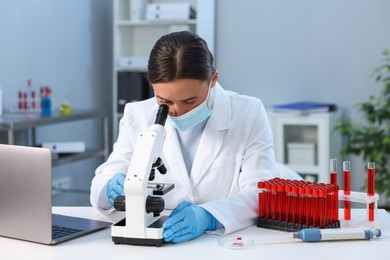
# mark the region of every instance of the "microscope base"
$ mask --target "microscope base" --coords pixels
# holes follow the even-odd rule
[[[133,245],[150,246],[154,246],[159,247],[164,243],[163,238],[159,239],[147,239],[135,238],[117,237],[112,237],[112,241],[116,244],[124,244]]]
[[[125,237],[117,234],[120,233],[125,233],[126,227],[126,217],[112,226],[112,241],[116,244],[142,245],[143,246],[153,246],[160,247],[164,242],[162,234],[163,230],[162,226],[168,217],[169,216],[162,216],[146,228],[146,237]]]

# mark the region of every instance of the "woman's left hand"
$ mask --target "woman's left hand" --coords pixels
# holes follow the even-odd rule
[[[214,230],[217,228],[218,222],[213,215],[201,207],[187,201],[184,201],[177,206],[170,215],[163,225],[164,230],[163,235],[165,241],[177,243],[193,239],[201,235],[207,230]]]

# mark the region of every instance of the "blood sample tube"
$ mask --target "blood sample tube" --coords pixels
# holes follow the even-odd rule
[[[327,213],[327,217],[326,221],[327,221],[326,225],[330,225],[332,223],[333,217],[333,212],[332,208],[333,202],[333,186],[329,185],[326,186],[327,192],[327,210],[326,215]]]
[[[312,187],[311,189],[308,185],[306,188],[305,186],[305,224],[308,225],[312,225],[312,216],[311,212],[312,200]]]
[[[260,181],[261,182],[258,182],[259,193],[258,197],[259,203],[259,208],[258,216],[262,218],[263,218],[265,214],[264,210],[265,204],[265,191],[264,186],[265,186],[264,182]]]
[[[370,196],[374,196],[375,190],[375,163],[373,162],[368,162],[367,169],[367,175],[368,173],[367,180],[367,195]],[[369,204],[369,213],[368,218],[369,216],[369,221],[374,221],[374,217],[375,203],[373,202]]]
[[[343,164],[343,171],[344,189],[344,195],[350,195],[350,162],[348,161],[344,161]],[[349,199],[348,200],[344,200],[344,220],[350,220],[351,218],[351,205]]]
[[[29,109],[28,100],[28,94],[29,93],[25,92],[23,94],[23,108],[24,110],[28,110]]]
[[[18,109],[21,110],[23,109],[23,95],[22,91],[18,91]]]
[[[267,181],[265,184],[265,202],[266,200],[265,210],[264,215],[265,213],[265,218],[271,218],[270,208],[274,207],[273,206],[271,203],[271,195],[270,197],[271,191],[271,186],[269,182]]]
[[[322,188],[324,187],[319,186],[319,194],[317,208],[318,209],[317,214],[319,218],[319,226],[321,227],[325,227],[325,218],[324,214],[325,210],[324,211],[325,203],[325,190]]]
[[[291,207],[291,218],[292,216],[291,222],[296,223],[298,219],[298,207],[297,203],[298,193],[298,187],[295,185],[293,185],[291,189],[292,194]]]
[[[291,187],[290,183],[287,183],[285,187],[286,196],[285,211],[284,209],[285,215],[284,220],[288,222],[291,222],[292,218],[292,210],[291,212],[292,205],[291,200],[292,202],[292,185]]]
[[[312,221],[313,219],[312,224],[314,226],[319,226],[319,222],[317,213],[318,195],[318,188],[316,184],[313,188],[312,195],[311,213]]]
[[[333,201],[332,208],[333,212],[332,217],[333,217],[333,221],[337,221],[339,219],[338,210],[339,207],[338,202],[339,204],[338,196],[339,186],[337,185],[333,185]]]
[[[282,221],[288,221],[288,204],[289,200],[288,195],[288,187],[287,189],[288,182],[285,180],[283,180],[283,192],[282,209]]]
[[[319,187],[320,185],[322,192],[323,190],[321,201],[322,199],[322,209],[321,207],[322,213],[322,226],[325,227],[328,225],[328,202],[329,192],[327,187],[326,184],[322,183],[319,183]]]
[[[330,159],[330,184],[334,185],[332,193],[333,193],[333,198],[331,204],[331,208],[332,215],[331,213],[332,222],[338,220],[338,188],[334,186],[338,186],[337,178],[338,174],[337,169],[337,159]],[[334,190],[337,189],[337,192]]]
[[[277,192],[277,185],[274,183],[272,183],[271,186],[271,203],[272,207],[270,208],[271,212],[269,213],[271,213],[270,217],[273,219],[276,219],[277,214],[276,213],[278,209]]]
[[[296,219],[297,223],[304,224],[305,220],[304,216],[305,212],[304,203],[305,191],[304,187],[300,186],[298,188],[298,198],[297,202],[298,212],[298,218]]]
[[[336,184],[337,186],[337,159],[330,159],[330,183],[332,184]]]
[[[282,183],[278,183],[277,188],[277,217],[276,215],[277,220],[278,220],[282,221],[284,216],[284,203],[285,197],[283,196],[284,194],[284,186]]]
[[[35,95],[35,91],[32,91],[31,94],[31,109],[35,110],[36,106]]]

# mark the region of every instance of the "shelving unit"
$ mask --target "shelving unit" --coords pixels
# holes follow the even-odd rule
[[[71,115],[64,116],[60,115],[58,111],[54,112],[52,116],[48,117],[42,117],[41,113],[34,112],[30,113],[6,113],[0,117],[0,132],[7,132],[7,144],[14,144],[15,142],[14,138],[15,132],[22,130],[28,130],[31,134],[31,146],[37,146],[36,137],[36,128],[38,127],[70,122],[82,120],[97,119],[101,120],[102,124],[103,134],[102,141],[103,139],[103,147],[100,149],[88,150],[83,153],[65,156],[53,159],[53,166],[59,165],[85,159],[102,156],[105,161],[108,157],[109,150],[108,143],[109,143],[108,136],[108,122],[107,115],[99,111],[87,110],[79,110],[75,109]]]
[[[177,31],[188,30],[196,33],[204,39],[205,39],[211,52],[214,54],[215,44],[215,8],[216,4],[215,0],[114,0],[113,17],[113,42],[113,55],[113,87],[112,91],[113,95],[113,140],[116,140],[118,132],[118,125],[119,119],[123,116],[123,112],[118,107],[118,77],[119,73],[140,73],[141,77],[145,81],[147,69],[147,60],[151,50],[156,41],[162,36],[171,32]],[[195,19],[162,20],[146,20],[145,15],[146,5],[149,3],[190,3],[196,13]],[[134,92],[136,96],[142,96],[145,98],[152,96],[152,91],[142,95],[139,94],[139,90],[135,84],[129,84],[128,89],[130,93]],[[138,61],[129,66],[119,61],[133,58]],[[130,101],[143,99],[136,97]],[[124,104],[122,99],[122,105]]]
[[[337,158],[340,166],[340,153],[342,141],[341,135],[333,131],[337,120],[341,116],[338,111],[326,113],[315,113],[307,115],[297,115],[293,114],[268,111],[268,116],[272,130],[274,139],[274,145],[276,160],[294,170],[307,180],[324,183],[329,183],[329,162],[330,158]]]
[[[94,158],[102,158],[102,162],[108,158],[109,150],[108,121],[107,115],[103,112],[91,110],[81,110],[73,109],[72,115],[62,116],[57,110],[49,117],[42,117],[41,113],[37,112],[31,112],[21,113],[17,112],[13,113],[6,113],[0,116],[0,133],[2,132],[6,133],[7,137],[6,144],[15,144],[15,134],[19,131],[26,131],[30,136],[29,140],[32,141],[23,142],[23,145],[37,146],[36,131],[38,127],[50,126],[84,120],[98,120],[101,122],[102,132],[102,138],[103,142],[102,147],[98,147],[86,150],[85,152],[72,154],[60,155],[53,155],[52,166],[60,166],[71,163]],[[57,196],[61,195],[65,196],[63,200],[67,203],[71,201],[76,201],[82,195],[87,198],[89,198],[89,188],[84,190],[76,190],[71,187],[67,188],[61,189],[52,192]]]

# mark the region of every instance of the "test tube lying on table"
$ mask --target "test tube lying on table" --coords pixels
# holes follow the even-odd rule
[[[309,242],[316,242],[328,240],[369,240],[374,237],[381,237],[381,229],[375,229],[351,228],[327,229],[309,228],[307,229],[303,229],[297,232],[293,232],[293,238],[301,239],[302,241]]]

